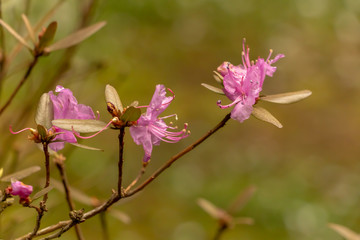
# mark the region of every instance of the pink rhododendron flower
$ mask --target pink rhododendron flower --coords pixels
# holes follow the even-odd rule
[[[11,187],[10,194],[14,196],[18,195],[20,198],[21,199],[27,199],[30,194],[32,193],[33,189],[34,188],[30,185],[27,185],[19,181],[15,181],[11,183]]]
[[[223,77],[223,83],[224,87],[223,90],[225,94],[232,102],[230,105],[221,105],[221,101],[218,101],[218,106],[222,108],[227,108],[235,105],[235,106],[231,113],[231,118],[242,122],[250,117],[251,113],[253,110],[253,106],[256,102],[262,89],[263,83],[266,75],[272,77],[274,72],[276,71],[276,67],[270,66],[285,55],[281,54],[277,55],[274,59],[270,59],[272,52],[271,50],[267,59],[265,60],[259,57],[255,63],[250,61],[249,56],[249,47],[245,48],[245,40],[243,43],[243,57],[242,55],[243,64],[235,66],[228,62],[225,62],[219,66],[217,70]]]
[[[163,120],[164,118],[171,117],[169,116],[160,118],[157,116],[160,114],[168,107],[170,103],[173,99],[173,97],[166,97],[166,90],[164,85],[157,85],[154,94],[145,114],[142,115],[138,120],[136,125],[130,127],[130,133],[135,143],[139,145],[143,145],[145,153],[143,160],[145,163],[150,160],[152,151],[153,145],[159,145],[161,141],[172,143],[178,142],[180,140],[188,136],[188,132],[186,131],[187,125],[186,123],[183,130],[176,132],[171,132],[166,129],[176,129],[176,127],[170,126],[166,124]],[[170,115],[175,116],[177,115]]]
[[[50,98],[53,104],[54,114],[54,119],[95,119],[95,116],[91,107],[82,104],[78,104],[78,103],[71,90],[65,88],[61,86],[57,86],[55,90],[58,94],[56,96],[51,90],[49,93]],[[62,134],[57,135],[54,139],[54,141],[58,140],[59,142],[50,143],[49,146],[53,151],[58,151],[64,148],[64,142],[76,143],[77,141],[74,135],[71,131],[64,130],[54,126],[56,132],[61,132]]]

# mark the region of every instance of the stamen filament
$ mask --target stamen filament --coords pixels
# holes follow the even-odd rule
[[[242,96],[240,96],[237,98],[231,103],[227,105],[223,105],[221,104],[221,100],[219,100],[217,101],[217,105],[222,109],[228,108],[238,103],[242,100]]]
[[[27,130],[34,131],[35,131],[35,129],[29,128],[25,128],[20,130],[16,132],[14,132],[11,125],[9,127],[9,131],[13,134],[18,134]]]
[[[178,120],[178,118],[177,114],[173,114],[166,116],[159,118],[160,119],[164,119],[169,118],[175,116],[175,119]]]
[[[74,130],[73,125],[72,128],[72,133],[77,137],[83,139],[89,139],[96,136],[97,135],[108,128],[111,123],[112,123],[115,118],[114,118],[112,119],[111,119],[107,125],[102,129],[94,134],[90,136],[84,137],[79,134]]]

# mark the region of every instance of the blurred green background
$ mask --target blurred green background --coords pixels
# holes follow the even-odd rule
[[[0,119],[1,127],[0,163],[5,175],[33,165],[43,166],[43,155],[34,144],[26,140],[26,134],[11,135],[7,129],[10,124],[15,129],[36,126],[33,119],[40,94],[54,89],[56,83],[72,89],[79,102],[98,110],[103,121],[111,120],[106,110],[104,95],[105,84],[111,84],[116,88],[125,106],[136,99],[144,106],[150,101],[156,84],[164,84],[175,92],[176,98],[164,114],[178,113],[178,126],[187,122],[192,133],[188,138],[176,144],[163,143],[154,149],[153,156],[145,177],[149,175],[170,157],[197,139],[218,123],[229,110],[221,110],[215,105],[218,99],[227,100],[201,87],[201,83],[213,84],[212,72],[225,60],[240,65],[243,37],[251,49],[251,60],[260,56],[266,58],[271,47],[275,54],[282,53],[287,56],[275,64],[279,68],[274,76],[265,80],[263,94],[270,94],[307,89],[314,93],[310,98],[293,105],[260,104],[276,116],[285,127],[280,129],[251,117],[242,124],[232,120],[222,129],[198,148],[178,161],[138,195],[123,201],[114,208],[128,214],[132,221],[126,225],[107,214],[111,239],[146,240],[150,239],[195,240],[208,239],[215,233],[218,224],[197,205],[196,201],[200,196],[225,209],[240,192],[250,185],[256,186],[257,192],[241,212],[235,215],[252,217],[255,221],[253,226],[242,225],[226,232],[221,239],[325,239],[330,240],[343,239],[326,225],[330,222],[340,223],[360,233],[360,165],[359,161],[360,105],[360,1],[356,0],[172,0],[122,0],[98,0],[87,24],[105,20],[108,25],[76,48],[74,56],[66,61],[69,65],[65,72],[60,69],[65,51],[58,51],[41,60],[11,106]],[[61,152],[67,157],[66,165],[71,185],[87,194],[104,200],[110,196],[112,188],[116,188],[117,132],[107,131],[92,139],[81,143],[104,149],[102,153],[67,147]],[[44,1],[2,0],[3,19],[24,35],[25,31],[20,14],[26,12],[34,25],[57,3],[52,0]],[[36,212],[16,204],[2,213],[0,238],[9,239],[32,231]],[[55,39],[59,39],[74,31],[84,17],[82,12],[88,1],[64,1],[45,25],[52,20],[58,21],[58,30]],[[2,83],[1,106],[9,96],[24,72],[31,56],[24,48],[11,64],[6,78]],[[133,143],[128,132],[126,138],[124,182],[130,183],[140,169],[143,149]],[[49,196],[49,211],[44,217],[42,227],[68,218],[67,205],[61,193],[54,189]],[[80,225],[87,239],[102,239],[99,217],[95,217]],[[24,179],[25,183],[34,185],[36,192],[42,188],[44,171]],[[6,51],[10,51],[17,43],[11,35],[5,32]],[[74,230],[64,234],[64,239],[75,239]],[[52,164],[52,177],[59,180],[59,174]],[[77,202],[77,208],[92,208]],[[8,183],[1,183],[2,190]]]

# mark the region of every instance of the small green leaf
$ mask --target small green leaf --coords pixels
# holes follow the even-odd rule
[[[215,87],[204,83],[200,84],[211,91],[215,92],[216,93],[224,95],[224,93],[222,89]]]
[[[41,35],[39,35],[39,42],[38,49],[42,50],[46,47],[53,41],[57,28],[57,23],[58,22],[54,21],[50,23],[43,34]]]
[[[68,48],[79,43],[83,41],[95,33],[103,27],[107,23],[104,21],[97,23],[88,27],[81,29],[78,31],[56,42],[50,46],[45,49],[45,51],[50,53],[51,52],[62,49]]]
[[[35,194],[32,198],[33,201],[41,197],[51,191],[53,188],[54,187],[51,186],[47,187],[41,190]]]
[[[84,145],[77,143],[70,143],[71,145],[85,149],[89,150],[100,151],[105,151],[102,149],[96,148]]]
[[[26,177],[31,175],[36,172],[40,171],[42,169],[38,166],[33,166],[14,173],[3,177],[2,179],[1,177],[1,181],[5,182],[9,182],[12,180],[10,179],[15,179],[20,180]]]
[[[43,140],[47,138],[47,131],[44,126],[40,125],[37,125],[37,128],[38,132]]]
[[[261,100],[275,103],[282,104],[288,104],[292,103],[297,102],[308,97],[312,94],[312,92],[308,90],[303,90],[301,91],[291,92],[279,94],[263,96],[260,97]]]
[[[281,123],[269,112],[265,109],[260,107],[256,107],[254,106],[251,114],[258,119],[272,124],[279,128],[281,128],[283,127]]]
[[[0,20],[0,24],[12,35],[22,44],[29,49],[32,50],[32,48],[26,41],[23,37],[22,37],[12,28],[5,22],[1,19]]]
[[[141,110],[138,108],[132,107],[130,107],[126,109],[124,113],[120,118],[121,121],[126,122],[130,122],[135,121],[139,119],[141,115]]]
[[[44,93],[41,97],[39,102],[35,119],[36,124],[44,126],[46,129],[50,129],[52,127],[52,123],[51,122],[53,118],[54,115],[53,110],[53,105],[48,94],[49,93]]]
[[[338,224],[330,223],[329,226],[331,228],[343,237],[348,240],[360,240],[360,235],[351,230],[344,226]]]
[[[88,133],[97,132],[104,129],[105,128],[107,124],[103,122],[98,120],[88,119],[57,119],[52,121],[52,124],[62,129],[72,131],[72,127],[76,132],[83,133]]]
[[[109,102],[113,104],[121,114],[122,110],[123,112],[123,106],[121,102],[120,98],[115,88],[108,84],[107,83],[105,90],[105,96],[107,104]]]

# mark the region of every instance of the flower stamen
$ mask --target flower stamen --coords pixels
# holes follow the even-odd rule
[[[27,130],[31,131],[32,132],[37,131],[35,129],[31,128],[25,128],[20,130],[16,132],[14,132],[11,125],[9,127],[9,131],[13,134],[18,134]]]
[[[83,139],[89,139],[96,136],[100,133],[107,129],[112,122],[113,124],[113,121],[115,121],[119,118],[115,117],[114,118],[110,120],[108,124],[102,129],[94,134],[90,136],[84,137],[82,136],[74,130],[73,126],[71,127],[72,129],[72,133],[77,137]]]

